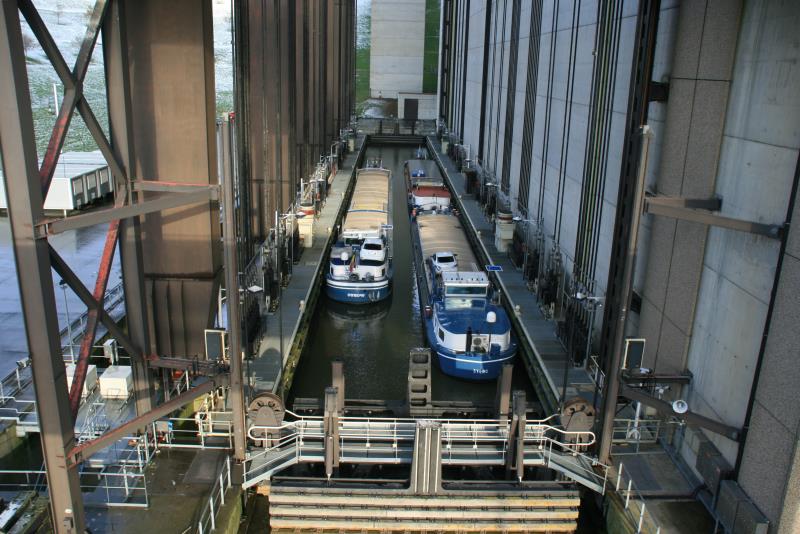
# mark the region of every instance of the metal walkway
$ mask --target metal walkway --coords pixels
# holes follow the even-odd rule
[[[521,272],[511,261],[507,254],[497,250],[494,243],[495,226],[484,215],[480,203],[467,193],[464,175],[458,171],[448,156],[442,153],[441,145],[435,138],[428,136],[427,141],[431,153],[440,166],[467,224],[467,229],[479,246],[477,251],[487,263],[501,267],[503,271],[490,273],[503,293],[509,306],[509,316],[517,327],[521,346],[530,357],[525,363],[532,378],[539,378],[534,382],[543,405],[555,411],[563,395],[565,368],[569,358],[556,333],[556,324],[545,317],[540,308],[536,295],[529,290]],[[595,385],[590,373],[582,367],[576,368],[570,364],[566,371],[567,377],[566,398],[581,396],[591,400]]]
[[[342,165],[336,173],[329,188],[327,198],[314,223],[312,246],[303,250],[300,263],[293,266],[290,282],[282,291],[279,309],[267,317],[267,325],[262,333],[258,354],[247,363],[246,370],[251,385],[259,392],[279,392],[288,365],[292,373],[294,368],[289,360],[292,354],[298,352],[296,344],[304,342],[299,337],[304,316],[313,313],[312,296],[329,248],[333,228],[343,212],[344,200],[365,144],[365,136],[358,136],[356,143],[356,151],[347,154]]]
[[[267,447],[250,455],[245,466],[245,488],[254,486],[288,467],[303,463],[321,463],[337,465],[341,463],[360,464],[413,464],[418,453],[421,428],[438,427],[440,439],[439,456],[441,466],[507,466],[517,471],[518,479],[522,480],[522,467],[539,466],[550,468],[568,479],[602,494],[606,486],[606,467],[584,452],[596,441],[592,432],[568,432],[552,424],[553,417],[535,421],[522,421],[524,432],[519,432],[516,418],[505,420],[404,419],[345,417],[328,418],[318,417],[299,417],[278,427],[250,427],[248,437],[257,441],[268,435]]]

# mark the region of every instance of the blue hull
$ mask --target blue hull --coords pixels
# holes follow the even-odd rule
[[[326,284],[326,293],[329,298],[338,302],[353,304],[368,304],[377,302],[387,299],[391,293],[391,285],[389,279],[385,283],[376,287],[363,287],[364,284],[353,283],[348,286],[343,284],[331,285],[330,280]]]
[[[440,345],[437,338],[434,334],[431,320],[426,320],[426,336],[435,355],[442,373],[462,379],[474,381],[485,381],[497,379],[501,373],[503,364],[512,362],[516,352],[516,344],[512,343],[509,348],[504,351],[497,351],[490,353],[456,353]]]

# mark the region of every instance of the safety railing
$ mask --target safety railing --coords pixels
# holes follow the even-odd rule
[[[230,449],[233,445],[233,424],[230,418],[230,412],[207,412],[213,416],[228,416],[227,420],[215,419],[209,419],[204,417],[184,418],[175,417],[155,422],[151,425],[153,433],[158,438],[158,447],[181,449]]]
[[[662,529],[651,512],[647,507],[644,497],[640,493],[632,479],[624,468],[624,464],[620,463],[618,467],[610,467],[609,472],[610,478],[613,484],[613,489],[622,500],[624,512],[627,518],[635,529],[636,534],[660,534]]]
[[[77,441],[80,443],[95,439],[107,431],[110,426],[105,410],[105,403],[96,401],[89,402],[86,414],[80,429],[77,434]]]
[[[391,118],[371,118],[363,117],[358,119],[357,128],[359,132],[367,134],[388,135],[435,135],[437,130],[436,120],[418,120]]]
[[[38,432],[38,414],[36,406],[36,401],[31,399],[22,399],[12,396],[0,396],[0,420],[10,421],[16,423],[18,427],[23,425],[30,428],[36,428]]]
[[[174,383],[170,391],[169,398],[177,396],[191,389],[191,380],[190,373],[184,372],[182,376],[176,381]]]
[[[32,383],[32,369],[30,365],[30,358],[20,360],[15,368],[0,380],[0,408],[6,403],[5,399],[14,399],[18,394]]]
[[[137,469],[122,465],[109,470],[96,471],[92,470],[85,470],[80,473],[79,478],[81,491],[86,505],[90,506],[113,507],[129,507],[142,508],[148,506],[148,498],[146,485],[145,474]],[[0,491],[8,491],[31,490],[46,493],[46,472],[42,470],[0,470]]]
[[[263,441],[264,449],[250,454],[245,466],[245,485],[266,478],[279,469],[304,461],[313,462],[323,461],[325,454],[326,440],[335,433],[327,432],[323,417],[300,417],[279,426],[251,426],[248,430],[249,439]],[[522,441],[525,450],[524,461],[526,465],[543,465],[557,469],[565,474],[574,473],[576,481],[583,482],[599,491],[604,491],[607,478],[607,467],[585,452],[596,441],[593,432],[569,432],[553,424],[552,417],[544,420],[527,421]],[[339,417],[337,431],[340,461],[356,463],[408,463],[412,461],[417,420],[411,419]],[[441,431],[442,463],[448,465],[503,465],[507,460],[512,421],[487,419],[483,420],[437,419]]]
[[[664,423],[661,419],[625,418],[616,418],[613,425],[612,436],[613,443],[618,444],[654,444],[658,442],[664,427]]]
[[[217,475],[215,482],[209,494],[207,502],[204,505],[197,523],[196,531],[200,534],[204,534],[212,531],[216,529],[216,521],[221,509],[225,504],[227,490],[231,488],[231,465],[230,458],[228,455],[225,462]]]
[[[596,387],[600,390],[602,390],[604,385],[605,379],[605,373],[600,365],[599,360],[597,355],[590,356],[588,367],[589,375]]]

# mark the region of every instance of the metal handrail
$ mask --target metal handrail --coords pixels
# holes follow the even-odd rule
[[[253,425],[248,430],[248,436],[254,440],[266,440],[268,445],[258,452],[249,454],[246,461],[245,480],[254,480],[282,466],[299,462],[304,455],[313,452],[316,459],[325,448],[326,435],[323,417],[312,416],[284,422],[280,425]],[[589,481],[605,490],[608,468],[584,452],[597,440],[592,432],[568,431],[548,423],[555,421],[553,416],[540,420],[528,421],[521,440],[528,456],[540,454],[542,463],[550,468],[554,465],[562,470],[574,470],[580,479]],[[489,463],[502,463],[506,460],[511,421],[491,419],[447,419],[435,421],[440,423],[444,459],[450,464]],[[340,417],[338,423],[340,459],[350,461],[354,459],[353,452],[373,451],[373,455],[363,457],[368,461],[374,461],[375,453],[387,455],[381,459],[401,462],[401,452],[408,452],[415,439],[417,419],[403,418]],[[554,460],[555,456],[562,457],[560,463]],[[405,455],[402,460],[409,461],[410,456]],[[563,458],[574,458],[569,463]]]
[[[125,466],[119,466],[121,472],[113,472],[105,471],[98,473],[93,472],[81,473],[80,487],[83,494],[100,495],[105,494],[105,501],[92,503],[109,507],[134,507],[139,508],[148,506],[148,497],[146,485],[145,474],[136,470],[132,470]],[[46,470],[0,470],[0,489],[16,490],[27,489],[39,492],[46,488],[39,481],[46,476]],[[85,479],[98,481],[96,482],[89,482]],[[5,482],[6,478],[11,481]]]
[[[636,534],[660,534],[661,528],[650,511],[646,507],[646,503],[644,498],[627,472],[624,468],[621,461],[618,469],[613,468],[609,468],[609,471],[616,470],[616,473],[611,473],[615,479],[614,490],[624,502],[624,511],[629,520],[636,526]],[[633,508],[639,503],[639,510],[634,512]],[[625,481],[623,477],[627,477],[627,484]]]
[[[124,290],[123,283],[121,282],[110,289],[106,291],[103,303],[104,309],[108,312],[115,309],[120,304],[124,302]],[[69,340],[73,343],[75,338],[83,336],[83,331],[88,317],[89,311],[87,310],[75,319],[71,321],[69,325],[61,329],[59,333],[61,339],[68,334],[73,331],[73,340]]]
[[[658,442],[664,423],[661,419],[625,418],[615,418],[612,433],[612,437],[613,443],[644,444],[654,444]]]
[[[231,463],[229,455],[216,477],[214,485],[202,510],[196,526],[196,532],[203,534],[210,532],[216,529],[216,518],[225,502],[225,495],[232,485],[231,472]]]

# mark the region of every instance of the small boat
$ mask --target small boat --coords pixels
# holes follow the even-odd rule
[[[427,341],[435,353],[440,369],[446,374],[468,380],[492,380],[498,377],[504,364],[513,361],[517,348],[512,336],[510,319],[498,301],[487,275],[479,266],[458,218],[448,210],[420,211],[412,213],[412,238],[418,289]]]
[[[366,167],[358,170],[356,176],[356,183],[349,207],[344,219],[338,241],[331,249],[328,271],[326,275],[326,294],[334,301],[356,304],[374,303],[385,299],[390,295],[392,278],[390,206],[391,192],[391,171],[382,167],[380,160],[371,160]]]
[[[448,209],[451,204],[451,195],[444,183],[438,167],[433,160],[407,160],[404,165],[404,171],[407,187],[409,208],[420,210],[437,210]]]

